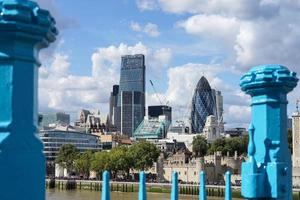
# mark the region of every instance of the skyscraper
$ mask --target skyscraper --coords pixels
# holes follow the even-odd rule
[[[131,137],[133,133],[138,126],[142,121],[144,117],[145,113],[145,59],[144,55],[139,54],[135,55],[130,55],[122,56],[121,65],[121,71],[119,89],[117,104],[115,120],[114,121],[117,128],[123,134],[127,135]]]
[[[207,80],[204,76],[202,76],[197,84],[196,89],[195,89],[192,101],[191,120],[191,129],[192,133],[202,133],[208,116],[213,115],[218,123],[218,125],[220,129],[219,131],[224,131],[222,130],[221,130],[223,126],[223,121],[222,117],[223,113],[223,99],[220,91],[217,91],[211,88],[208,81]]]
[[[113,90],[110,95],[109,104],[109,120],[108,118],[109,125],[113,125],[115,124],[114,122],[114,118],[115,114],[118,101],[119,87],[119,85],[114,85],[113,88]]]

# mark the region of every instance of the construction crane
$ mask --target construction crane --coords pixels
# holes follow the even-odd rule
[[[155,87],[151,79],[150,82],[150,83],[155,93],[155,94],[161,105],[163,105],[163,104],[160,97],[159,96]]]

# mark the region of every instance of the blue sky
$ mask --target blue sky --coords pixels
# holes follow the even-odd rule
[[[40,71],[40,112],[53,112],[58,111],[75,112],[81,108],[100,109],[103,116],[107,115],[109,94],[113,84],[118,84],[120,65],[120,56],[124,54],[142,53],[146,54],[147,74],[147,104],[151,105],[159,103],[149,83],[150,78],[154,82],[160,97],[174,107],[174,118],[179,119],[186,119],[189,114],[189,108],[194,87],[203,74],[207,77],[213,88],[222,91],[224,98],[224,118],[228,126],[247,126],[250,119],[249,97],[241,92],[238,85],[240,76],[253,66],[260,64],[277,63],[285,65],[296,72],[300,72],[298,54],[300,47],[300,28],[298,23],[300,16],[300,1],[241,0],[117,0],[101,1],[97,0],[81,1],[61,0],[37,0],[42,7],[50,10],[57,22],[60,34],[55,44],[41,54],[43,65]],[[294,110],[294,103],[300,90],[299,86],[289,97],[290,102],[289,113]]]

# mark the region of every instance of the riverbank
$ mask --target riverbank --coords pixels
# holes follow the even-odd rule
[[[46,184],[47,189],[71,190],[84,190],[97,191],[101,191],[102,187],[102,181],[74,180],[70,181],[64,180],[55,180],[55,181],[47,179]],[[110,190],[113,192],[135,193],[138,192],[138,186],[139,188],[138,182],[110,182]],[[171,184],[157,183],[147,183],[147,192],[154,193],[171,193]],[[179,194],[184,195],[192,195],[197,196],[199,193],[199,186],[195,185],[179,184]],[[224,197],[225,191],[224,186],[207,186],[206,190],[206,194],[210,197]],[[239,187],[232,187],[232,198],[241,198],[240,191]]]

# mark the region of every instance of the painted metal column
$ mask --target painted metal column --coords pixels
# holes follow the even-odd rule
[[[287,137],[287,94],[297,85],[298,79],[295,72],[289,71],[286,67],[279,65],[261,65],[253,68],[241,78],[240,87],[248,94],[252,96],[252,121],[249,128],[248,160],[242,164],[242,195],[246,198],[251,199],[264,198],[268,199],[272,198],[281,199],[292,199],[292,176],[291,155],[288,148]]]
[[[38,68],[40,65],[38,58],[39,50],[46,47],[55,40],[57,32],[54,19],[51,16],[48,11],[39,8],[35,2],[24,0],[0,0],[0,9],[1,13],[0,18],[0,200],[17,200],[21,199],[32,200],[41,200],[45,199],[45,160],[42,152],[43,146],[41,142],[36,136],[38,115],[37,109]]]
[[[139,194],[138,199],[141,200],[147,200],[147,196],[146,183],[146,175],[144,171],[141,171],[139,175]]]
[[[179,195],[178,192],[178,174],[175,170],[172,174],[172,179],[171,194],[171,200],[178,200]]]
[[[104,171],[102,174],[102,187],[101,196],[101,200],[110,200],[110,176],[108,171]]]

